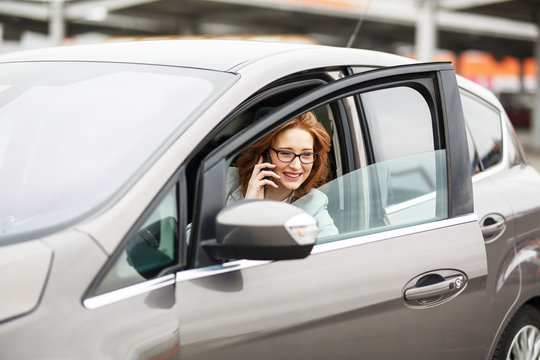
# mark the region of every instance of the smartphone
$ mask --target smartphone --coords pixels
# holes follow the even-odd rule
[[[262,155],[264,164],[265,163],[271,163],[270,154],[269,156],[269,151],[264,151]],[[272,176],[267,176],[263,178],[266,180],[271,180],[273,179]],[[273,169],[268,168],[264,168],[263,170],[267,170],[271,171]]]

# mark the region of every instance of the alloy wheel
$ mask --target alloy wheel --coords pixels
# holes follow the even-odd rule
[[[526,325],[518,331],[513,339],[508,352],[507,360],[535,360],[540,359],[540,330],[536,326],[530,325]]]

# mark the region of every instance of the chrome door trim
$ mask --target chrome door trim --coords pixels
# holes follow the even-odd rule
[[[86,309],[93,310],[128,298],[162,288],[166,286],[173,285],[175,284],[175,274],[169,274],[164,276],[116,290],[99,295],[88,298],[83,300],[83,304]]]
[[[258,266],[266,264],[273,261],[264,260],[260,261],[254,260],[236,260],[234,261],[228,262],[221,264],[203,267],[195,269],[183,271],[176,274],[176,283],[181,282],[193,280],[209,276],[217,275]]]
[[[311,255],[327,252],[379,241],[443,228],[469,223],[478,223],[478,217],[475,213],[448,219],[417,225],[371,234],[364,235],[353,238],[340,240],[323,244],[314,245]],[[272,261],[235,260],[231,262],[178,272],[175,277],[177,283],[206,277],[254,267],[269,263]]]

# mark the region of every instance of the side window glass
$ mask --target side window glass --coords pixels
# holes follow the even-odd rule
[[[508,145],[508,150],[510,163],[512,166],[520,164],[523,162],[522,156],[518,144],[517,136],[515,132],[508,119],[507,118],[506,123],[507,131],[510,136],[509,137],[510,142]]]
[[[363,135],[370,140],[365,142],[372,155],[372,164],[339,177],[318,188],[329,198],[328,211],[339,231],[338,235],[318,238],[320,243],[396,228],[447,218],[447,196],[446,151],[435,149],[433,121],[429,106],[425,99],[417,90],[403,86],[365,93],[360,96],[365,118]]]
[[[467,138],[468,150],[470,158],[471,167],[471,171],[473,175],[481,171],[479,163],[479,160],[478,155],[476,151],[476,148],[468,127],[466,127]]]
[[[178,263],[178,234],[177,191],[175,186],[159,204],[138,230],[100,283],[96,290],[95,295],[104,293],[139,283],[157,277],[161,270]]]
[[[322,243],[407,226],[443,219],[447,217],[447,210],[446,159],[445,150],[438,150],[380,162],[349,173],[320,187],[319,190],[328,196],[329,202],[328,211],[338,229],[340,235],[326,236],[319,234],[318,243]],[[341,202],[343,206],[332,206],[337,202]]]
[[[428,105],[422,95],[414,89],[406,87],[396,87],[362,94],[361,98],[374,153],[375,162],[393,159],[403,156],[430,151],[434,149],[432,120]]]
[[[501,120],[499,112],[492,107],[462,92],[461,97],[465,119],[471,134],[482,168],[485,169],[497,164],[502,158],[502,137]]]

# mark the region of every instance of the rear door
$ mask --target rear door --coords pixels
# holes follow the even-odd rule
[[[476,359],[485,357],[486,255],[482,236],[472,208],[472,189],[464,121],[453,68],[447,64],[429,64],[382,69],[359,74],[321,87],[281,107],[243,131],[205,158],[200,166],[191,240],[191,253],[194,269],[177,273],[176,293],[180,323],[180,356],[187,359],[233,358],[386,359]],[[200,244],[215,238],[215,215],[225,204],[225,185],[227,169],[236,155],[250,142],[305,111],[327,108],[337,127],[338,146],[334,179],[319,189],[329,198],[328,209],[339,229],[339,235],[320,237],[311,255],[301,260],[266,262],[239,260],[217,264],[205,254]]]

